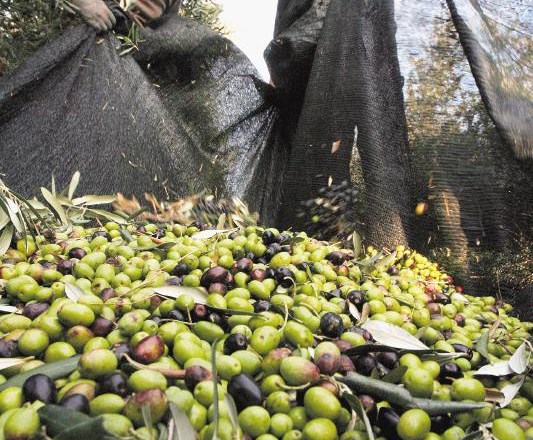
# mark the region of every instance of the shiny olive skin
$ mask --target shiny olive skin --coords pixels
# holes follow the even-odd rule
[[[54,383],[51,378],[43,374],[37,374],[29,377],[23,384],[22,388],[25,400],[31,402],[38,400],[44,403],[54,403],[56,399],[56,389]]]
[[[67,408],[72,409],[88,414],[89,412],[89,401],[85,395],[81,394],[72,394],[62,399],[60,403],[61,406]]]

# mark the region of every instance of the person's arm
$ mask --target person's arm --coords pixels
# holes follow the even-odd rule
[[[112,29],[116,22],[116,20],[112,12],[106,5],[103,0],[71,0],[74,5],[78,8],[85,21],[97,31],[104,32]]]

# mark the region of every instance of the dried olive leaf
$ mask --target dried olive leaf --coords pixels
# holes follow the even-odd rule
[[[198,287],[178,286],[161,286],[154,288],[154,292],[159,295],[172,298],[177,298],[183,295],[188,295],[194,299],[195,303],[200,304],[206,304],[207,297],[208,295],[206,290]]]
[[[81,297],[85,296],[85,294],[82,289],[77,286],[77,285],[70,283],[65,283],[65,294],[67,298],[74,302],[78,302],[78,301]]]
[[[404,329],[394,325],[382,321],[372,320],[362,325],[361,327],[369,332],[376,341],[387,346],[401,349],[420,350],[429,350],[429,347],[428,347]]]
[[[522,374],[527,368],[530,356],[529,346],[524,342],[515,352],[508,361],[509,366],[514,372],[518,374]]]
[[[172,440],[188,440],[196,438],[196,432],[194,428],[188,418],[186,414],[178,408],[175,404],[171,402],[169,406],[174,423],[173,431],[171,435]]]

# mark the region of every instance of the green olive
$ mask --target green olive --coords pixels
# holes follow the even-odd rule
[[[97,349],[82,355],[79,362],[80,371],[82,375],[88,378],[97,378],[113,372],[117,368],[118,362],[116,356],[112,351],[105,349]]]
[[[242,430],[253,437],[257,437],[268,432],[270,428],[271,419],[269,413],[263,408],[259,406],[249,406],[239,413],[238,420],[239,424]]]

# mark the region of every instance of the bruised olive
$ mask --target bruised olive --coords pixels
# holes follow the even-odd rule
[[[163,355],[165,345],[162,339],[156,335],[146,337],[139,342],[135,347],[133,353],[134,358],[138,361],[145,364],[153,363]]]
[[[19,353],[18,348],[18,344],[16,340],[12,340],[0,339],[0,358],[7,358],[16,357]]]
[[[330,312],[324,314],[321,318],[320,323],[320,329],[323,335],[332,338],[338,338],[344,331],[344,326],[342,318],[338,315]]]
[[[106,302],[108,300],[117,296],[116,291],[112,288],[108,287],[110,288],[105,288],[101,290],[99,295],[102,300],[102,301]]]
[[[118,372],[106,375],[100,379],[99,384],[99,388],[101,393],[109,393],[116,394],[122,397],[126,397],[129,393],[127,379],[122,373]]]
[[[208,316],[209,312],[208,307],[202,304],[195,304],[195,305],[190,312],[191,318],[194,322],[198,321],[203,320]]]
[[[227,292],[228,288],[225,284],[221,283],[213,283],[209,286],[208,291],[208,293],[215,293],[223,295]]]
[[[365,355],[361,355],[356,357],[357,358],[352,359],[354,363],[356,371],[361,374],[368,376],[372,373],[373,369],[377,367],[377,363],[375,357],[370,354]]]
[[[290,385],[299,386],[308,383],[316,383],[320,378],[320,371],[316,365],[304,358],[295,356],[283,358],[280,365],[280,373],[284,380]]]
[[[199,382],[205,381],[207,380],[211,380],[213,376],[211,372],[207,369],[201,366],[197,365],[189,366],[185,371],[185,378],[184,376],[185,383],[188,389],[193,390]]]
[[[233,333],[228,336],[225,340],[223,345],[224,353],[225,354],[229,355],[236,351],[241,350],[245,350],[248,346],[248,342],[247,338],[244,334],[238,333]]]
[[[399,273],[399,271],[397,267],[393,265],[394,266],[390,266],[387,270],[387,273],[392,276],[397,276]]]
[[[164,393],[157,388],[140,391],[129,398],[124,409],[123,414],[133,422],[135,426],[143,426],[144,422],[143,412],[144,413],[143,407],[146,407],[149,412],[150,417],[153,423],[157,423],[162,419],[168,408],[168,401]]]
[[[263,281],[266,277],[266,272],[264,269],[256,268],[257,269],[253,269],[250,273],[250,276],[251,280]]]
[[[46,303],[35,303],[33,304],[28,304],[24,307],[22,311],[22,315],[27,317],[33,320],[43,313],[48,309],[49,305]]]
[[[330,353],[324,353],[319,357],[315,360],[315,364],[319,369],[322,374],[333,375],[337,372],[339,367],[340,361],[340,356]]]
[[[26,401],[32,402],[36,400],[40,400],[44,403],[54,403],[56,398],[56,389],[54,383],[51,378],[43,374],[37,374],[29,377],[23,384],[22,390]]]
[[[242,258],[238,260],[237,260],[235,264],[235,268],[237,271],[242,272],[249,274],[253,268],[253,262],[251,259],[247,258]]]
[[[433,295],[435,296],[435,302],[436,302],[440,304],[449,304],[451,301],[450,297],[443,293],[437,292]]]
[[[355,366],[351,359],[347,356],[345,355],[341,355],[339,362],[338,372],[344,374],[351,371],[355,371]]]
[[[82,394],[72,394],[62,399],[60,403],[61,406],[67,408],[72,409],[88,414],[89,412],[89,402],[86,396]]]
[[[242,411],[244,408],[257,405],[262,406],[263,402],[263,395],[259,386],[251,377],[243,373],[241,373],[232,377],[228,383],[227,392],[232,396],[239,411]]]
[[[114,329],[115,325],[112,321],[101,316],[97,316],[93,322],[90,327],[90,331],[91,330],[95,336],[106,336]]]
[[[360,327],[355,326],[351,328],[350,331],[358,334],[362,336],[365,340],[366,341],[370,341],[373,339],[371,335],[367,330],[363,329]]]
[[[228,270],[221,266],[216,266],[209,269],[202,274],[200,281],[200,285],[206,288],[208,288],[211,284],[215,283],[230,284],[232,280],[232,277]]]

